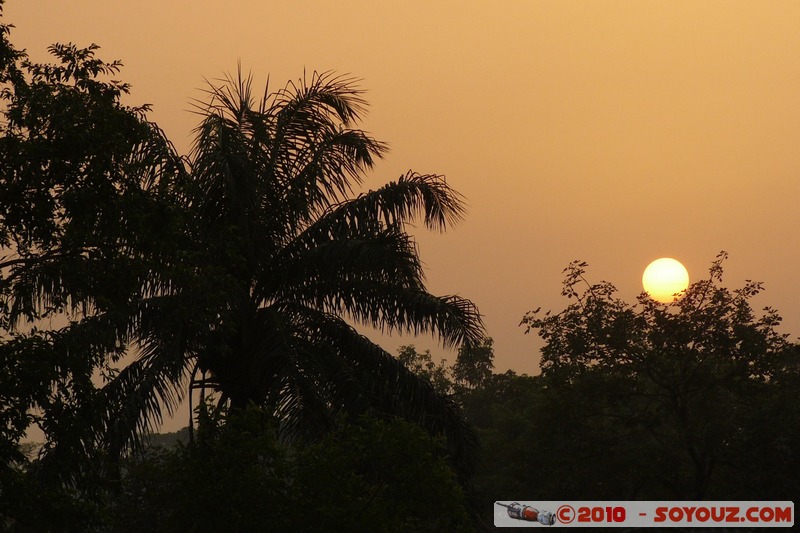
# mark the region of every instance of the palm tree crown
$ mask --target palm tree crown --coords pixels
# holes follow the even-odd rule
[[[174,410],[186,378],[219,391],[219,401],[237,409],[253,402],[273,410],[286,436],[308,435],[328,428],[336,416],[372,410],[402,416],[418,422],[434,433],[446,433],[459,462],[468,456],[469,434],[454,402],[436,394],[430,384],[416,377],[392,356],[357,331],[347,321],[374,326],[385,332],[433,333],[447,346],[477,343],[484,332],[476,306],[457,296],[435,296],[428,293],[415,244],[405,225],[420,214],[428,228],[441,231],[461,218],[464,204],[441,176],[409,173],[378,189],[355,195],[364,174],[387,147],[355,127],[367,106],[353,79],[318,73],[257,100],[252,96],[251,79],[240,76],[209,87],[207,103],[196,106],[201,119],[184,178],[176,180],[176,191],[187,217],[174,257],[149,286],[133,324],[140,347],[137,360],[104,388],[107,399],[106,436],[121,446],[159,414],[161,403]]]

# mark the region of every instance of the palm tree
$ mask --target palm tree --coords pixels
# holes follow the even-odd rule
[[[416,246],[405,226],[419,214],[429,229],[443,231],[463,216],[463,202],[441,176],[408,173],[378,189],[357,195],[353,192],[387,147],[355,127],[367,106],[353,79],[318,73],[257,99],[253,97],[250,77],[239,77],[208,86],[208,102],[196,106],[201,119],[184,178],[176,181],[175,188],[188,218],[174,255],[148,283],[130,328],[138,345],[137,359],[104,388],[106,445],[118,450],[131,444],[152,422],[160,420],[162,404],[172,412],[182,398],[187,383],[216,390],[218,402],[236,410],[252,403],[271,409],[288,439],[323,432],[337,416],[370,411],[398,415],[419,423],[433,433],[445,433],[460,464],[470,461],[471,437],[455,404],[405,368],[398,360],[356,330],[350,323],[371,325],[385,332],[432,333],[448,347],[477,343],[484,337],[480,315],[472,303],[457,296],[433,296],[426,289]]]

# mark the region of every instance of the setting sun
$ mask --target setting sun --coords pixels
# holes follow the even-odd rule
[[[685,290],[689,284],[689,277],[686,268],[677,260],[670,258],[661,258],[650,263],[644,272],[642,279],[644,290],[655,300],[664,303],[672,302],[676,298],[675,295]]]

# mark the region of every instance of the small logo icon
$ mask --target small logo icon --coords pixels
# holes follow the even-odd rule
[[[505,504],[497,501],[496,504],[506,508],[509,516],[514,519],[533,522],[538,522],[544,525],[552,525],[556,522],[556,517],[554,513],[547,511],[541,511],[535,508],[515,502],[509,504]]]

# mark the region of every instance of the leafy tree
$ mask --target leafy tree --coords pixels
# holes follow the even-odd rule
[[[431,353],[428,348],[423,352],[418,352],[413,344],[399,347],[397,359],[407,368],[416,375],[428,381],[440,395],[448,395],[453,393],[453,383],[450,377],[450,370],[446,365],[446,360],[443,359],[438,365],[433,362]]]
[[[49,50],[56,57],[56,64],[34,64],[8,41],[10,26],[0,24],[0,97],[3,101],[0,128],[0,407],[0,467],[22,460],[15,446],[33,423],[45,432],[50,467],[41,469],[57,476],[78,469],[77,457],[93,455],[92,416],[99,395],[92,375],[111,373],[135,335],[132,308],[149,293],[154,270],[167,271],[169,263],[164,259],[176,244],[172,229],[179,218],[168,184],[180,172],[180,162],[159,129],[145,118],[146,107],[125,107],[120,100],[130,86],[110,79],[119,71],[119,62],[107,63],[95,58],[96,44],[84,49],[71,45],[52,45]]]
[[[157,450],[132,462],[121,493],[111,508],[113,531],[217,531],[221,530],[318,531],[368,530],[373,531],[468,531],[472,529],[463,493],[454,473],[441,453],[440,445],[417,426],[403,421],[363,417],[353,424],[340,424],[321,441],[306,448],[288,448],[279,442],[271,413],[252,407],[220,416],[203,417],[196,442],[170,450]]]
[[[459,348],[458,356],[456,362],[453,367],[453,377],[460,388],[473,389],[484,386],[492,376],[494,354],[493,345],[493,339],[490,337],[484,337],[479,344],[465,345]]]
[[[551,478],[555,470],[560,468],[541,456],[542,448],[536,444],[542,440],[541,432],[553,430],[549,427],[542,427],[542,422],[545,399],[541,385],[541,378],[517,374],[510,370],[502,374],[493,374],[479,387],[464,392],[461,397],[467,421],[475,428],[481,449],[480,459],[477,466],[474,483],[480,505],[480,512],[491,517],[495,501],[506,498],[515,499],[537,497],[547,499],[553,495],[541,494],[538,489],[542,486],[541,477]]]
[[[452,395],[459,399],[466,391],[484,387],[492,376],[494,354],[492,337],[484,337],[477,343],[462,345],[459,349],[456,363],[448,368],[446,359],[442,359],[438,365],[433,362],[430,349],[419,353],[413,345],[401,346],[398,350],[398,360],[415,374],[428,380],[439,394],[446,395]]]
[[[314,466],[313,460],[303,460],[304,469],[298,478],[306,481],[309,501],[325,502],[321,514],[334,517],[347,526],[342,530],[400,531],[472,531],[474,524],[464,491],[442,452],[442,443],[435,440],[414,426],[400,420],[385,420],[377,422],[362,419],[359,423],[329,435],[326,439],[309,450],[311,457],[317,460],[319,466]],[[335,465],[339,467],[327,470],[321,465]],[[358,509],[357,513],[347,512],[349,506]],[[331,491],[331,486],[342,487],[342,491]],[[340,480],[350,480],[343,484]]]
[[[789,496],[797,494],[797,484],[777,463],[769,467],[769,483],[753,466],[767,467],[763,457],[781,453],[787,464],[796,464],[796,454],[786,452],[786,444],[796,449],[797,430],[784,428],[784,419],[797,420],[797,408],[778,410],[777,398],[797,393],[798,348],[776,329],[781,317],[768,307],[760,317],[753,311],[749,300],[761,291],[760,283],[749,282],[736,291],[721,287],[723,252],[712,265],[709,278],[693,284],[679,300],[663,305],[642,294],[633,307],[617,298],[609,282],[591,285],[585,282],[585,263],[574,262],[567,268],[563,294],[575,302],[557,314],[530,312],[523,320],[529,331],[537,330],[546,343],[542,351],[542,379],[552,416],[539,419],[561,449],[562,465],[578,466],[571,483],[560,487],[559,497],[581,498],[718,499]],[[558,436],[566,430],[571,439]],[[585,284],[585,292],[579,292],[578,285]],[[762,481],[753,485],[751,477]]]
[[[242,411],[229,417],[205,404],[200,405],[199,429],[196,440],[187,445],[180,444],[170,449],[156,447],[128,458],[119,494],[110,501],[111,531],[181,531],[262,530],[271,524],[270,530],[282,531],[297,514],[291,494],[291,467],[287,452],[279,443],[271,420],[261,411],[254,408]]]

